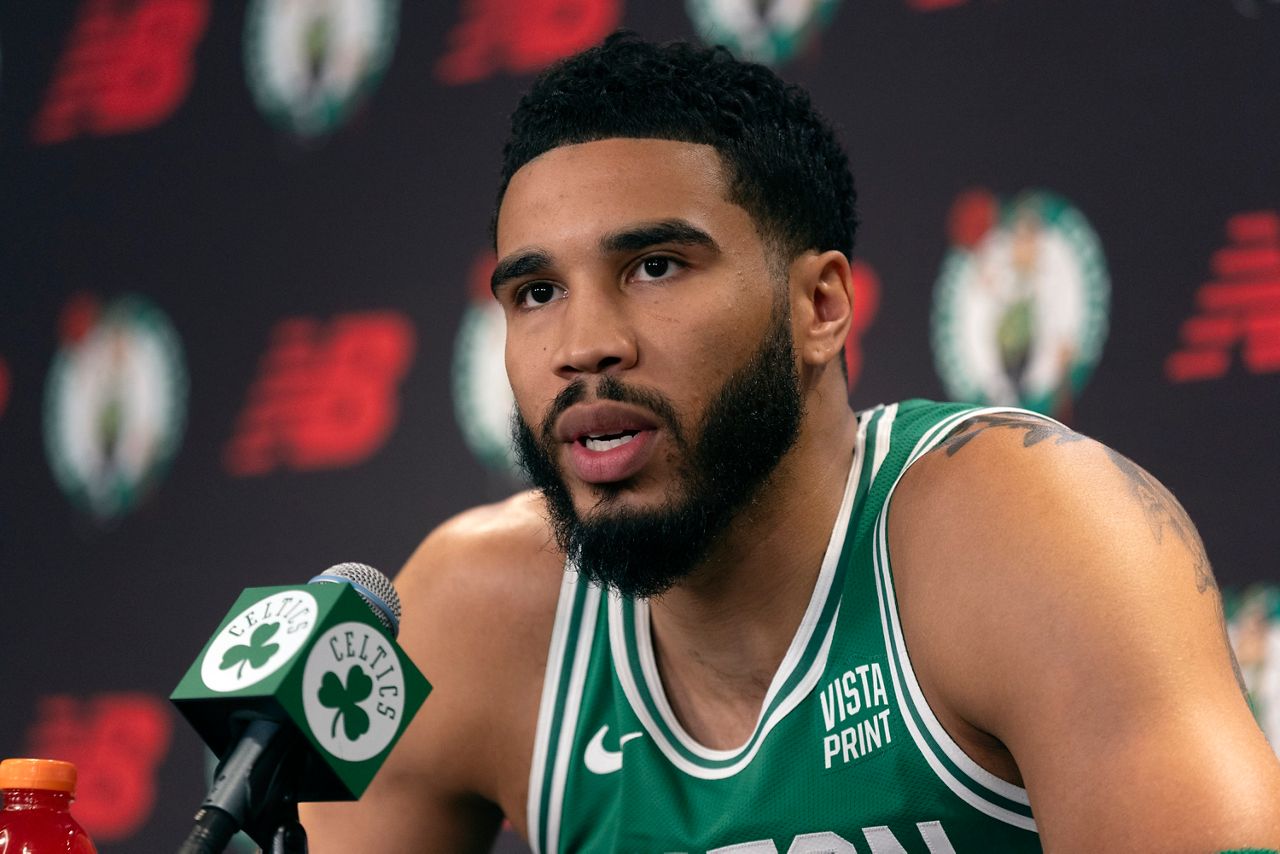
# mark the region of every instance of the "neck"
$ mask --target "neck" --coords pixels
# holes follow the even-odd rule
[[[807,416],[799,438],[752,503],[737,516],[702,565],[677,586],[651,601],[651,629],[659,671],[673,711],[693,736],[712,748],[736,747],[750,736],[763,700],[809,603],[842,499],[856,439],[856,417],[843,405],[820,422]]]

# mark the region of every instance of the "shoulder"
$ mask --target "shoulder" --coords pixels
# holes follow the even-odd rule
[[[438,680],[459,678],[438,686],[468,696],[489,694],[485,676],[501,677],[508,687],[513,681],[540,682],[564,568],[564,557],[555,546],[538,495],[526,491],[500,503],[473,508],[448,520],[426,536],[395,580],[403,608],[401,643],[422,659],[422,667],[430,680],[434,669]]]
[[[1050,628],[1073,632],[1072,646],[1082,654],[1102,655],[1101,645],[1136,643],[1150,651],[1153,638],[1167,645],[1176,641],[1170,629],[1186,623],[1209,627],[1216,662],[1229,663],[1219,626],[1220,605],[1204,545],[1182,506],[1153,476],[1114,450],[1054,422],[1028,413],[978,414],[961,425],[904,473],[893,496],[888,524],[896,587],[908,603],[931,610],[946,602],[970,606],[934,615],[969,638],[969,652],[986,662],[1047,647],[1055,638]],[[1012,640],[1028,641],[1015,650],[1003,645]]]
[[[1072,550],[1075,557],[1105,555],[1109,560],[1077,561],[1079,568],[1072,576],[1093,572],[1103,576],[1096,581],[1111,585],[1139,584],[1182,589],[1189,585],[1199,595],[1216,588],[1202,541],[1182,505],[1154,476],[1120,453],[1057,422],[1028,412],[977,413],[957,423],[943,439],[905,472],[895,493],[891,525],[912,548],[940,542],[965,543],[965,552],[979,552],[984,558],[1009,557],[995,562],[992,568],[1039,576],[1024,558],[1035,556],[1048,561],[1058,549]],[[928,537],[911,536],[908,529],[928,530]],[[1039,583],[1055,583],[1062,578],[1040,576]],[[1181,582],[1172,564],[1183,567]]]
[[[438,850],[489,851],[503,812],[521,829],[544,669],[563,570],[563,558],[555,549],[537,497],[526,492],[501,503],[470,509],[439,526],[424,539],[395,580],[403,611],[398,641],[433,686],[430,694],[358,804],[308,804],[302,811],[316,851],[359,850],[371,837],[381,839],[385,850],[417,850],[429,839]]]
[[[434,687],[424,707],[415,745],[422,751],[413,763],[434,773],[454,772],[456,790],[476,792],[512,811],[523,798],[532,746],[546,659],[564,567],[564,557],[555,547],[538,496],[525,492],[500,503],[473,508],[445,522],[426,537],[395,580],[403,608],[400,641]]]
[[[968,726],[1006,746],[1030,795],[1045,841],[1122,838],[1162,824],[1188,842],[1234,821],[1277,792],[1280,770],[1252,720],[1235,675],[1216,585],[1202,541],[1183,507],[1156,478],[1118,452],[1030,412],[981,413],[963,422],[901,477],[888,512],[889,545],[904,634],[923,690],[949,726]],[[1208,798],[1202,828],[1181,831],[1177,797]],[[1090,800],[1088,781],[1107,778],[1111,801]],[[1243,776],[1259,784],[1245,792],[1234,782]],[[1280,820],[1273,805],[1258,828]]]
[[[444,522],[423,540],[394,581],[404,603],[406,625],[427,621],[427,615],[461,617],[460,608],[470,620],[487,620],[490,616],[507,619],[516,616],[533,618],[545,610],[548,600],[553,607],[565,558],[556,547],[538,494],[526,491],[499,503],[472,508]]]

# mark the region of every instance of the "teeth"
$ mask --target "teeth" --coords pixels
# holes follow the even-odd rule
[[[610,450],[628,443],[635,437],[635,434],[626,434],[615,438],[607,439],[588,437],[584,439],[585,448],[594,452],[601,452]]]

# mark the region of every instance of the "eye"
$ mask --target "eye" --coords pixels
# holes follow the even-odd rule
[[[521,308],[530,309],[545,305],[564,296],[564,287],[546,282],[532,282],[520,289],[515,298],[516,305]]]
[[[683,266],[680,261],[666,256],[651,256],[642,260],[633,274],[636,278],[642,281],[651,281],[668,278]]]

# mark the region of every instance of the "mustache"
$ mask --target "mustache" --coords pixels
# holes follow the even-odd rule
[[[682,445],[684,438],[674,406],[665,396],[655,390],[626,383],[612,376],[604,376],[599,379],[594,390],[594,399],[625,403],[646,409],[656,416]],[[550,447],[555,444],[553,437],[555,424],[568,408],[580,402],[591,399],[587,382],[577,378],[557,394],[539,426],[540,438],[545,446]]]

